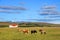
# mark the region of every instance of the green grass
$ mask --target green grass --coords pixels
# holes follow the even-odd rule
[[[24,29],[28,29],[29,30],[29,33],[28,34],[24,34],[22,31],[18,32],[17,28],[0,28],[0,40],[60,40],[60,27],[42,27],[44,28],[40,27],[27,27],[25,28],[19,28],[20,30]],[[45,30],[46,30],[47,34],[46,35],[42,34],[42,36],[38,30],[41,28]],[[36,29],[38,33],[34,34],[31,34],[30,32],[32,29]]]

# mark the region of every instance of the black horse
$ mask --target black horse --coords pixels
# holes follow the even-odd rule
[[[38,32],[35,30],[31,30],[31,34],[36,33]]]

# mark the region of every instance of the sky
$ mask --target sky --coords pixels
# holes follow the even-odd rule
[[[0,21],[14,21],[14,22],[18,21],[31,22],[45,22],[57,24],[60,24],[60,0],[0,0]]]

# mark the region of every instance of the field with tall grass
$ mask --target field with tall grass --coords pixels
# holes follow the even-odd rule
[[[29,33],[28,34],[24,34],[21,30],[19,33],[18,29],[19,28],[0,28],[0,40],[60,40],[60,27],[24,27],[26,28],[22,27],[20,29],[19,27],[20,30],[24,29],[28,29],[29,30]],[[39,29],[43,29],[48,33],[46,35],[42,34],[40,34],[39,30],[38,32]],[[37,33],[35,34],[31,34],[31,32],[30,31],[33,29],[37,30]]]

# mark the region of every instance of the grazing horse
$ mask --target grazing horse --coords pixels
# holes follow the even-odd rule
[[[30,32],[26,29],[25,29],[21,31],[23,31],[23,33],[27,33]]]
[[[33,33],[37,33],[37,31],[35,30],[31,30],[31,35]]]
[[[18,32],[28,33],[29,31],[26,29],[22,29],[24,30],[20,29],[17,28]]]
[[[45,31],[41,29],[38,31],[42,33],[40,34],[46,34],[46,31]]]

